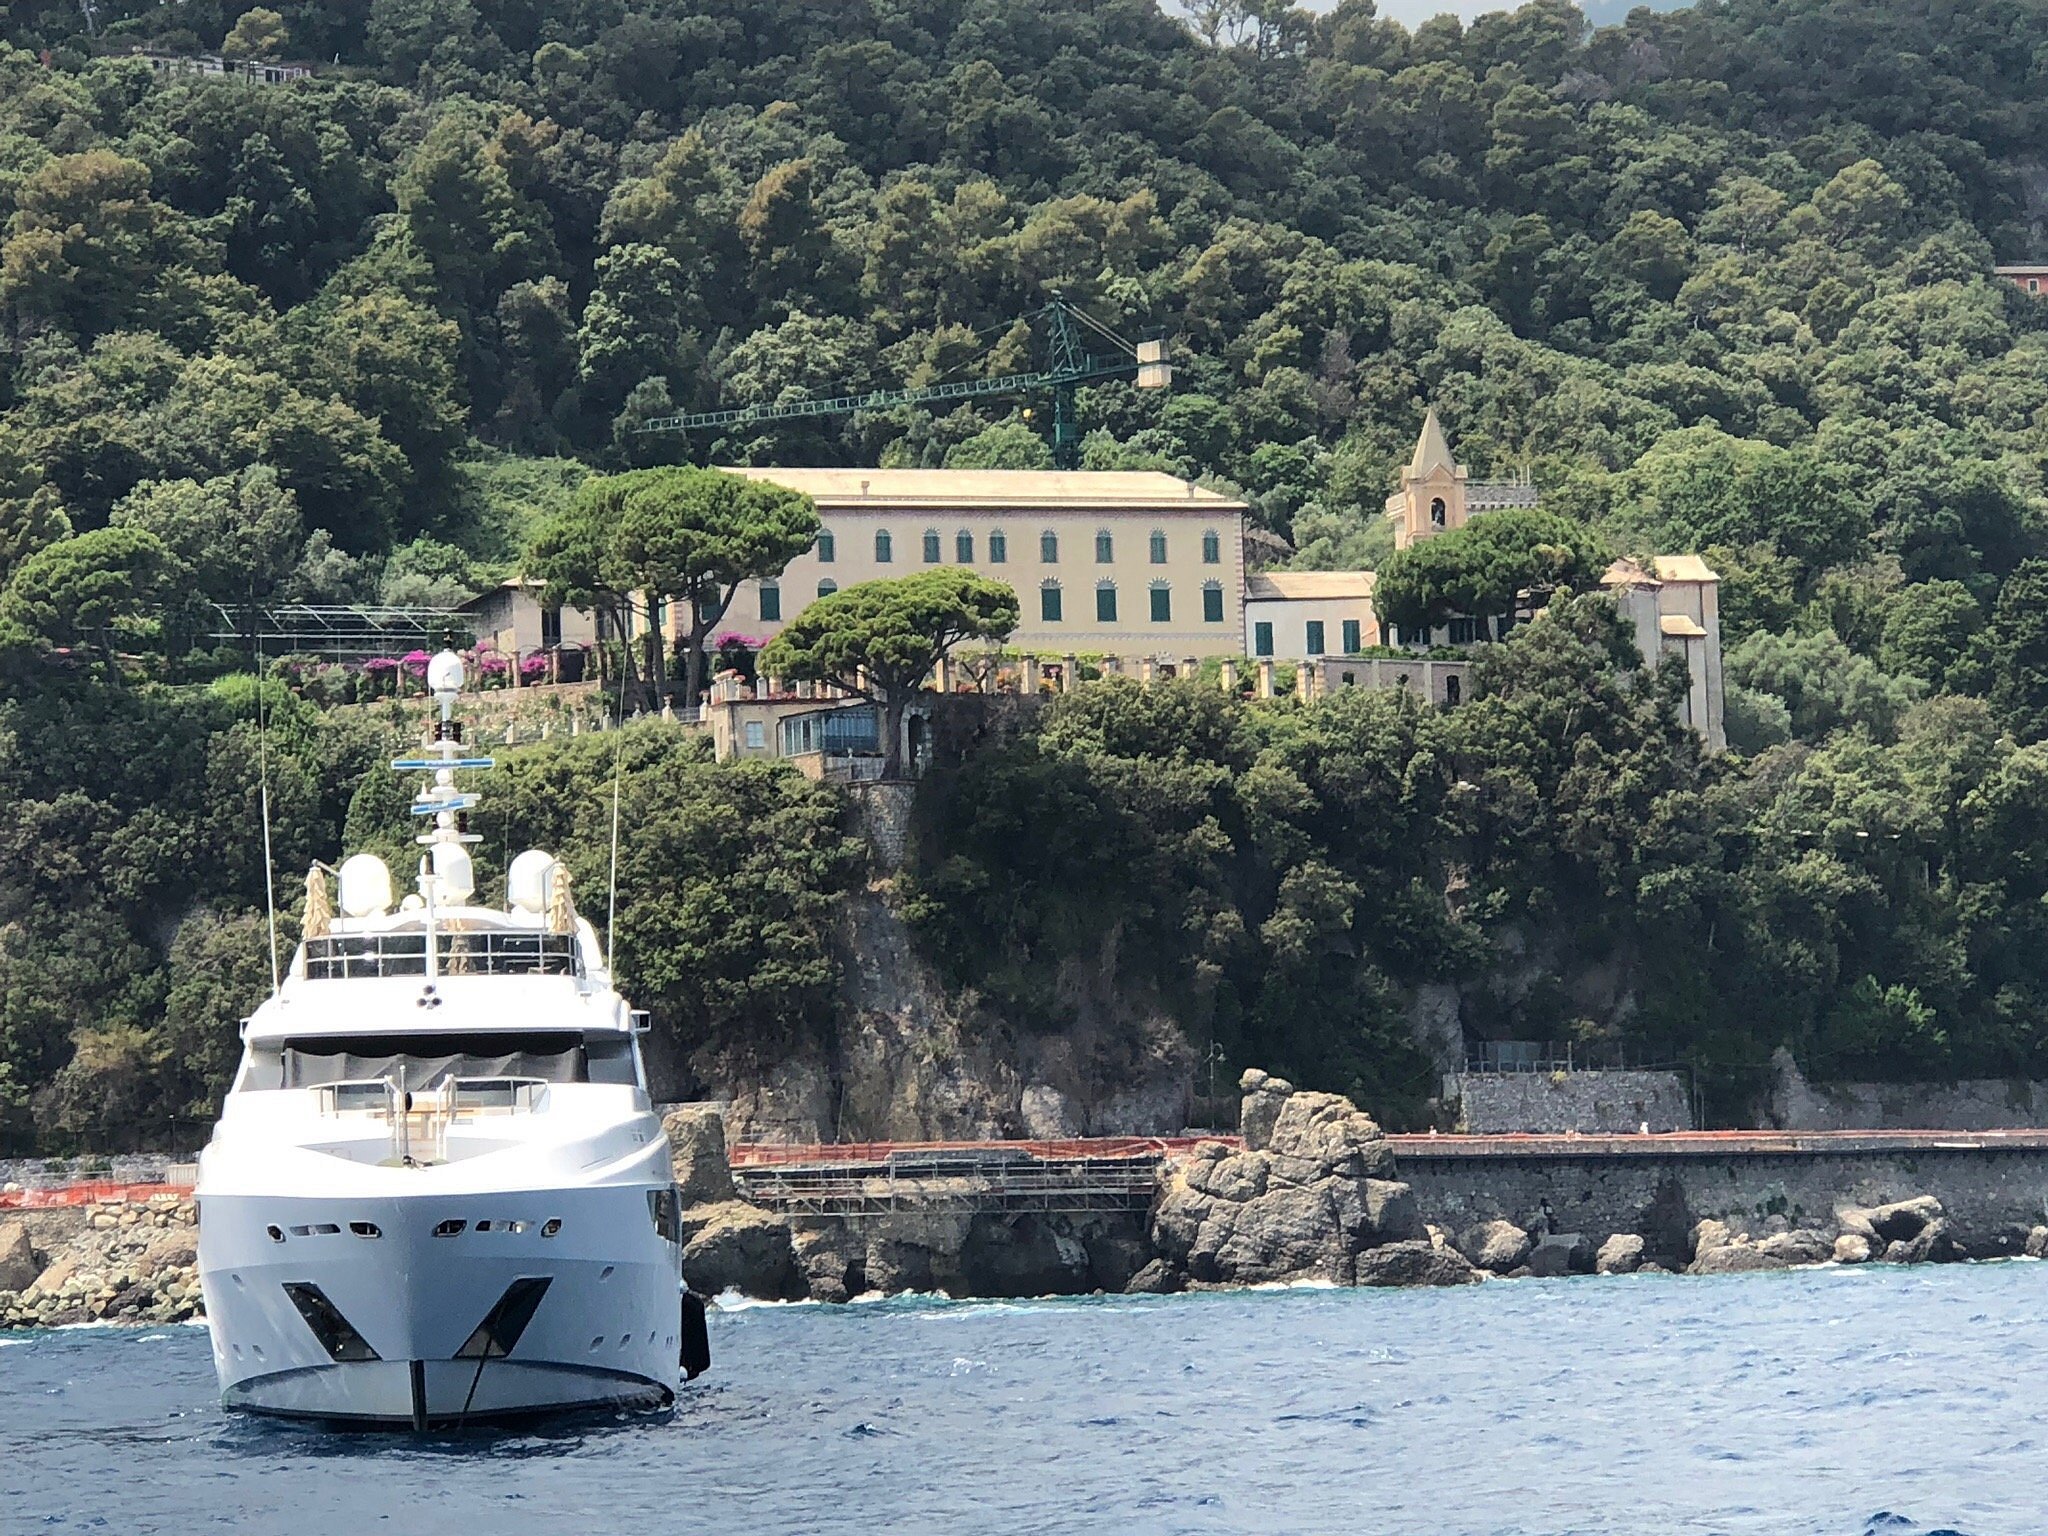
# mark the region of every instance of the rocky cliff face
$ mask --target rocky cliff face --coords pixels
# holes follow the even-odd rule
[[[1394,1179],[1394,1159],[1379,1126],[1340,1095],[1295,1091],[1292,1085],[1254,1069],[1241,1079],[1244,1150],[1236,1152],[1219,1142],[1202,1143],[1190,1158],[1165,1170],[1150,1227],[1157,1263],[1143,1277],[1147,1289],[1169,1289],[1183,1283],[1229,1286],[1277,1281],[1324,1280],[1342,1284],[1459,1284],[1479,1277],[1467,1259],[1422,1226],[1408,1186]]]
[[[1039,1034],[1014,1029],[974,996],[951,993],[921,958],[885,883],[847,899],[834,937],[844,969],[844,1021],[828,1049],[761,1068],[736,1069],[723,1085],[730,1098],[726,1129],[734,1140],[785,1142],[1020,1138],[1169,1133],[1186,1125],[1192,1099],[1193,1055],[1169,1019],[1131,1015],[1104,973],[1062,975],[1052,981],[1074,1022],[1063,1033]]]

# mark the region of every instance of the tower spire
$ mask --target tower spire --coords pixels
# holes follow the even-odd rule
[[[1438,468],[1455,475],[1457,467],[1447,439],[1433,405],[1426,410],[1425,420],[1408,468],[1408,476],[1413,479],[1422,479]]]

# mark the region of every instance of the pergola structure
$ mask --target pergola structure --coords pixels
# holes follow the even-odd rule
[[[208,638],[261,650],[266,655],[312,654],[342,659],[401,655],[414,650],[434,650],[452,637],[466,637],[471,625],[459,610],[365,604],[352,605],[285,603],[236,608],[214,605],[218,623]]]

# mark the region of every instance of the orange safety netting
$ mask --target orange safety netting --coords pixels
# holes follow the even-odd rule
[[[53,1187],[0,1191],[0,1209],[49,1209],[116,1201],[141,1202],[163,1194],[189,1198],[192,1186],[161,1182],[146,1183],[86,1182]]]

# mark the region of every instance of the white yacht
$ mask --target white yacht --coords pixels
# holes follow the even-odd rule
[[[325,1421],[424,1427],[597,1405],[656,1406],[670,1401],[679,1376],[708,1366],[702,1306],[683,1287],[670,1150],[648,1095],[638,1038],[644,1021],[616,991],[593,926],[574,912],[567,869],[538,849],[510,862],[504,908],[478,905],[457,771],[491,764],[465,755],[451,714],[462,663],[445,651],[428,670],[441,713],[434,747],[392,766],[427,774],[412,810],[426,821],[415,891],[396,902],[384,862],[360,853],[339,866],[337,912],[321,865],[309,873],[303,939],[280,985],[245,1023],[242,1063],[199,1167],[199,1265],[219,1382],[227,1407]]]

